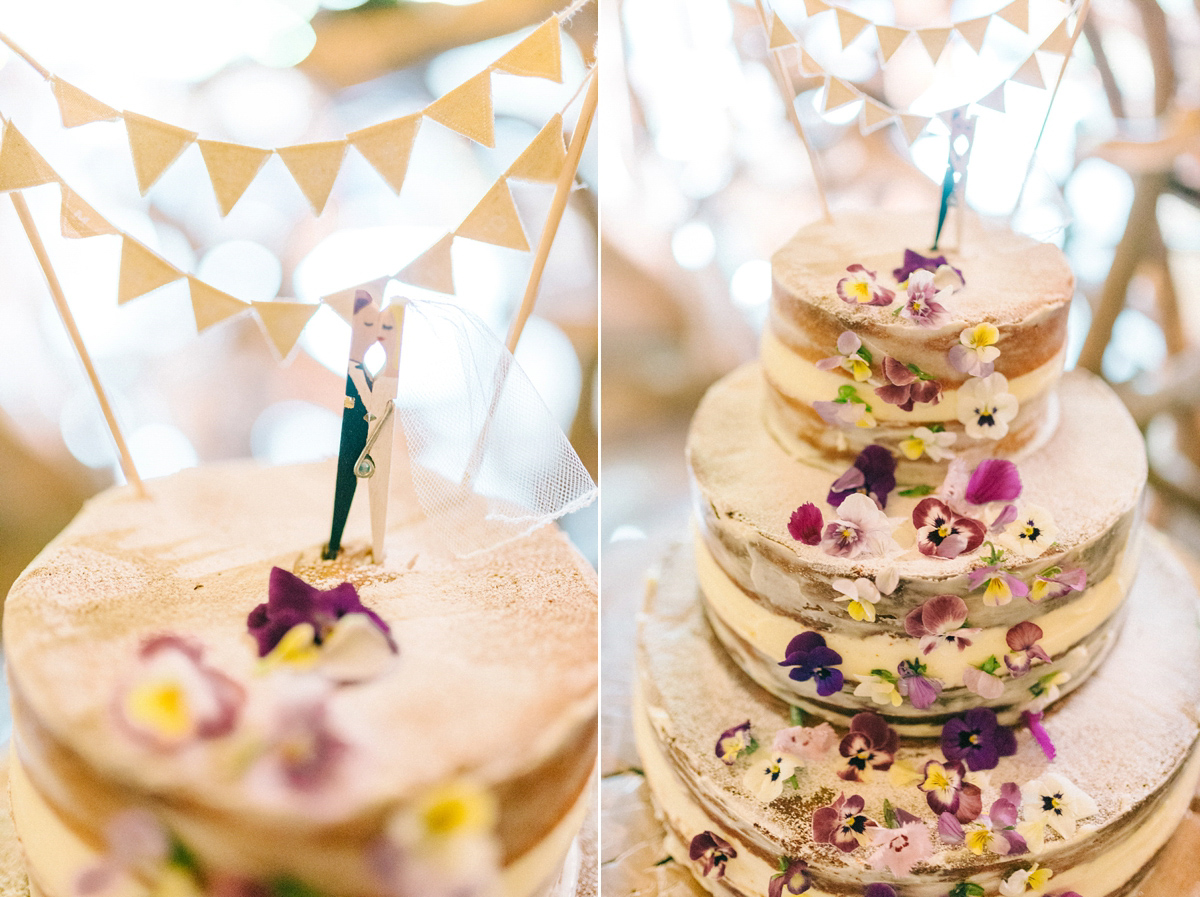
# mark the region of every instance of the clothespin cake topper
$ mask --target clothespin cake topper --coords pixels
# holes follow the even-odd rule
[[[943,179],[942,192],[937,225],[931,250],[937,251],[950,205],[956,206],[959,225],[959,243],[960,245],[968,166],[975,135],[976,118],[967,114],[967,106],[952,110],[946,117],[950,130],[949,136],[947,168]]]

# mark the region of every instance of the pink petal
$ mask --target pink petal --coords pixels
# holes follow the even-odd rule
[[[1000,798],[1010,803],[1015,807],[1021,805],[1021,792],[1019,786],[1014,782],[1007,782],[1001,785]]]
[[[885,356],[883,363],[884,374],[890,382],[897,386],[909,386],[918,380],[917,376],[905,365],[891,356]]]
[[[843,492],[855,490],[863,486],[866,482],[864,472],[856,466],[852,466],[847,470],[831,484],[831,491]]]
[[[1014,596],[1019,597],[1027,597],[1029,594],[1029,587],[1022,581],[1014,575],[1007,573],[1002,574]]]
[[[959,822],[966,823],[973,821],[982,814],[982,796],[980,788],[972,783],[964,782],[961,789],[959,806],[954,815]]]
[[[985,504],[997,501],[1013,501],[1021,494],[1022,485],[1016,465],[1010,461],[998,459],[988,459],[981,462],[972,474],[968,483],[966,494],[967,500],[974,504]]]
[[[962,843],[964,839],[964,831],[958,819],[952,814],[948,812],[943,812],[939,818],[938,825],[938,832],[941,839],[947,843],[956,844]]]
[[[989,528],[992,532],[999,531],[1017,519],[1018,510],[1016,505],[1010,503],[1003,508]]]
[[[1053,761],[1056,756],[1056,750],[1048,733],[1041,723],[1043,715],[1040,711],[1036,713],[1027,710],[1022,713],[1022,717],[1029,729],[1031,734],[1038,743],[1048,760]]]
[[[935,380],[919,380],[911,386],[911,395],[913,400],[917,402],[935,405],[940,402],[942,389],[940,383]]]
[[[1006,641],[1010,649],[1014,651],[1026,651],[1044,636],[1043,630],[1034,622],[1026,620],[1010,628],[1006,634]]]
[[[837,348],[839,353],[843,356],[850,356],[857,352],[862,346],[860,338],[852,331],[847,330],[840,335],[837,342]]]
[[[821,359],[816,362],[815,366],[818,370],[827,371],[836,369],[841,366],[843,359],[840,355]]]
[[[823,519],[820,511],[812,502],[807,502],[796,509],[789,519],[788,530],[794,539],[808,545],[817,545],[821,540],[821,532],[823,525]]]

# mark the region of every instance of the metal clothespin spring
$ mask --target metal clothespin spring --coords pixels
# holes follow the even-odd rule
[[[389,399],[385,406],[383,413],[377,421],[374,428],[369,434],[362,452],[355,463],[354,473],[359,478],[370,478],[375,473],[376,467],[374,460],[370,457],[369,453],[377,440],[385,423],[389,420],[394,410],[394,401]]]

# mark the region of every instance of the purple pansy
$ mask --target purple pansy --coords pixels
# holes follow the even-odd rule
[[[338,736],[330,722],[328,704],[330,693],[315,681],[306,681],[291,689],[279,699],[272,730],[268,735],[263,756],[259,761],[273,780],[294,791],[311,793],[334,783],[350,752],[350,746]]]
[[[941,747],[947,760],[964,762],[971,771],[989,770],[996,767],[1001,757],[1014,755],[1017,748],[1015,736],[1011,730],[999,724],[996,713],[988,707],[976,707],[961,716],[950,719],[943,727],[941,735]]]
[[[935,274],[943,265],[949,268],[957,275],[960,282],[965,286],[965,280],[960,269],[950,265],[946,256],[942,255],[928,257],[907,248],[904,252],[903,264],[892,272],[897,283],[903,283],[909,279],[914,272],[924,270]]]
[[[891,534],[897,524],[878,507],[873,499],[865,495],[854,493],[844,498],[834,518],[824,529],[821,547],[826,553],[839,557],[854,558],[861,556],[882,556],[901,549]]]
[[[868,840],[868,828],[876,827],[877,823],[863,815],[864,799],[857,794],[847,798],[843,792],[832,805],[821,807],[815,811],[812,818],[813,838],[817,843],[828,843],[847,853],[852,852]]]
[[[1056,756],[1056,749],[1048,732],[1042,724],[1043,712],[1026,710],[1022,714],[1022,719],[1029,729],[1031,734],[1048,760],[1053,761]]]
[[[824,638],[818,632],[806,631],[794,637],[789,643],[785,652],[785,659],[779,663],[780,666],[795,667],[789,673],[790,678],[796,681],[815,680],[818,695],[827,697],[840,691],[844,683],[844,675],[836,667],[842,663],[842,656],[827,646]]]
[[[942,682],[925,676],[927,668],[918,658],[911,661],[904,660],[899,663],[897,670],[899,678],[897,688],[902,695],[907,696],[914,707],[923,710],[933,705],[941,693],[944,687]]]
[[[729,728],[722,733],[716,743],[715,754],[725,765],[733,765],[740,756],[751,753],[758,746],[750,731],[750,720],[743,723]]]
[[[924,780],[918,784],[918,789],[925,793],[928,806],[936,814],[949,813],[962,823],[970,822],[979,816],[982,811],[982,799],[979,787],[964,780],[966,771],[963,763],[957,761],[942,763],[936,760],[929,760],[924,767]]]
[[[812,546],[819,544],[822,535],[823,519],[821,512],[813,502],[806,502],[793,512],[788,523],[789,534],[796,540],[804,544]]]
[[[929,328],[941,327],[951,318],[948,312],[938,299],[944,299],[952,293],[952,288],[947,288],[940,291],[935,286],[933,273],[926,271],[915,272],[908,280],[906,304],[900,309],[899,314],[918,326]]]
[[[793,895],[798,895],[809,890],[812,883],[807,863],[801,859],[794,859],[780,858],[780,872],[774,875],[770,880],[768,888],[768,897],[782,897],[785,891]]]
[[[836,287],[839,297],[845,302],[856,305],[888,306],[895,300],[895,293],[879,284],[876,278],[876,272],[868,270],[862,264],[852,264],[846,268],[848,276],[839,280]]]
[[[919,638],[922,653],[928,655],[941,643],[954,644],[961,651],[972,644],[971,637],[979,632],[979,628],[963,628],[968,612],[967,604],[957,595],[946,594],[933,597],[908,613],[905,619],[905,630],[910,637]]]
[[[737,851],[726,841],[714,832],[707,830],[693,837],[689,849],[689,858],[694,862],[700,862],[702,869],[702,875],[706,877],[713,873],[713,877],[718,879],[723,877],[728,860],[737,857]]]
[[[890,451],[880,445],[872,444],[861,451],[853,465],[833,483],[827,497],[828,503],[837,509],[849,495],[860,493],[870,496],[881,509],[886,508],[888,497],[896,485],[895,473],[896,461]]]
[[[885,355],[882,366],[886,384],[875,389],[875,393],[885,402],[896,406],[903,411],[912,411],[915,403],[938,404],[941,398],[942,386],[937,380],[927,378],[896,359]]]
[[[1000,501],[1010,502],[1021,496],[1022,484],[1017,467],[1013,462],[999,459],[988,459],[981,462],[971,474],[966,487],[965,497],[968,502],[979,505]]]
[[[1082,591],[1087,585],[1087,574],[1083,567],[1065,571],[1058,567],[1052,567],[1035,576],[1028,598],[1030,602],[1037,603],[1046,599],[1055,599],[1063,596],[1072,591]]]
[[[974,550],[982,544],[986,533],[984,525],[980,521],[957,514],[947,504],[936,498],[929,497],[922,500],[913,510],[912,519],[917,529],[918,549],[925,555],[950,559]]]
[[[862,782],[867,769],[886,770],[892,766],[898,745],[898,733],[880,716],[871,712],[860,712],[852,718],[848,734],[840,741],[839,750],[842,756],[848,758],[847,765],[837,773],[840,777],[848,781]]]
[[[897,897],[896,891],[891,885],[884,883],[872,883],[867,886],[864,892],[864,897]]]
[[[364,614],[384,633],[393,652],[397,650],[388,626],[376,613],[363,605],[353,584],[345,582],[329,590],[322,590],[305,582],[297,576],[279,567],[272,567],[269,580],[268,601],[257,606],[249,615],[247,623],[250,633],[256,640],[260,657],[266,657],[292,627],[305,623],[312,625],[315,632],[315,642],[319,645],[342,617],[353,613]]]
[[[1012,626],[1006,633],[1006,641],[1013,654],[1006,654],[1004,660],[1005,664],[1014,676],[1021,676],[1028,672],[1035,658],[1049,664],[1052,659],[1043,648],[1035,643],[1044,636],[1043,630],[1035,623],[1027,620]]]

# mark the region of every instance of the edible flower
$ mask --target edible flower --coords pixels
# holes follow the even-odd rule
[[[915,708],[924,710],[933,705],[943,690],[943,682],[926,676],[927,667],[917,658],[911,661],[903,660],[898,665],[899,680],[897,686],[901,694],[907,696]]]
[[[928,497],[919,502],[912,512],[912,521],[917,530],[918,550],[928,556],[950,559],[974,550],[982,544],[986,533],[984,525],[979,521],[956,513],[945,503],[938,498]]]
[[[881,669],[873,669],[868,677],[860,681],[853,692],[856,697],[867,697],[877,704],[899,707],[903,702],[903,697],[897,687],[899,680],[896,675],[887,670]]]
[[[991,655],[979,666],[968,666],[963,675],[964,685],[972,692],[988,700],[994,700],[1000,697],[1004,691],[1004,681],[994,674],[1002,666],[995,655]]]
[[[795,758],[782,753],[772,752],[752,760],[743,777],[743,786],[766,804],[782,795],[784,784],[795,772],[797,763]]]
[[[1019,408],[1018,400],[1009,392],[1007,379],[1001,374],[993,373],[985,377],[970,379],[960,387],[958,394],[958,419],[963,423],[967,435],[974,439],[1000,440],[1007,435],[1010,423],[1017,415]]]
[[[842,300],[848,303],[857,305],[888,306],[895,300],[895,293],[879,284],[876,278],[876,272],[870,271],[860,264],[852,264],[846,268],[848,276],[842,278],[837,284],[837,293]]]
[[[1063,596],[1072,591],[1082,591],[1087,586],[1087,572],[1082,568],[1078,568],[1064,571],[1061,567],[1053,566],[1036,575],[1031,586],[1030,593],[1027,597],[1030,602],[1037,603],[1047,599],[1055,599]]]
[[[814,546],[820,543],[823,525],[823,518],[820,510],[811,502],[806,502],[793,512],[788,523],[789,534],[796,540],[807,545]]]
[[[1000,459],[985,459],[971,472],[965,492],[966,501],[976,505],[982,505],[1000,501],[1010,502],[1019,497],[1022,491],[1022,482],[1016,465],[1011,461]]]
[[[979,819],[964,826],[950,813],[943,813],[939,819],[939,836],[948,843],[964,843],[976,856],[988,852],[1003,855],[1024,853],[1029,850],[1025,839],[1016,829],[1017,814],[1021,791],[1014,783],[1005,783],[1001,789],[1001,797],[994,802],[987,817]]]
[[[749,719],[743,723],[729,728],[722,733],[716,742],[715,753],[718,758],[727,765],[733,765],[739,757],[752,753],[757,749],[757,743],[750,731],[751,725]]]
[[[1040,677],[1029,689],[1034,698],[1027,707],[1032,712],[1039,712],[1043,710],[1060,697],[1060,686],[1064,684],[1071,679],[1071,674],[1065,670],[1059,669],[1050,672]]]
[[[965,285],[965,280],[960,269],[950,265],[945,255],[932,256],[928,257],[909,249],[904,249],[903,264],[892,272],[897,283],[904,284],[916,271],[928,271],[937,274],[939,280],[949,275],[955,277],[959,286]]]
[[[1027,505],[1018,512],[1014,520],[1009,523],[1001,540],[1005,545],[1015,552],[1026,557],[1036,557],[1040,555],[1054,543],[1057,538],[1057,529],[1050,514],[1046,509],[1033,505]]]
[[[1000,356],[1000,350],[995,346],[999,339],[999,332],[995,325],[985,322],[965,329],[960,333],[960,342],[948,351],[947,358],[952,367],[959,372],[972,377],[986,377],[994,373],[994,361]]]
[[[693,838],[689,847],[689,859],[700,864],[703,876],[707,877],[711,874],[715,879],[723,878],[727,862],[737,856],[736,850],[726,841],[714,832],[706,830]]]
[[[1039,863],[1035,863],[1028,869],[1018,869],[1001,882],[999,889],[1000,897],[1022,897],[1022,895],[1036,895],[1040,897],[1045,891],[1049,881],[1053,874],[1050,869],[1040,867]]]
[[[790,859],[782,856],[779,860],[779,872],[771,877],[768,887],[768,897],[782,897],[785,890],[788,894],[797,895],[803,893],[811,888],[811,876],[806,862],[801,859]]]
[[[1048,732],[1042,724],[1043,713],[1039,711],[1033,711],[1026,709],[1021,714],[1022,720],[1027,726],[1031,734],[1048,760],[1053,761],[1056,756],[1056,749]]]
[[[864,897],[897,897],[895,889],[889,884],[876,882],[868,885],[864,891]]]
[[[772,747],[773,751],[785,754],[801,762],[814,762],[823,758],[832,747],[836,739],[836,732],[829,723],[822,723],[816,726],[793,726],[776,731]]]
[[[918,326],[929,328],[940,327],[949,320],[950,316],[942,302],[947,300],[953,294],[953,287],[946,287],[940,290],[935,285],[933,272],[922,270],[913,273],[908,280],[906,289],[907,297],[898,314]]]
[[[819,370],[828,371],[840,368],[846,370],[859,382],[864,382],[870,378],[872,358],[870,352],[866,350],[857,334],[848,330],[840,335],[837,342],[838,355],[818,360],[815,365]]]
[[[172,846],[170,836],[160,821],[148,810],[139,808],[120,811],[106,823],[104,835],[105,847],[98,859],[79,873],[74,882],[74,897],[91,897],[106,891],[121,877],[158,873],[169,859]]]
[[[1029,587],[1021,580],[1000,566],[998,552],[993,552],[988,565],[971,571],[968,575],[968,585],[973,590],[984,588],[983,602],[988,607],[1004,606],[1011,602],[1013,596],[1026,597],[1029,593]]]
[[[848,601],[847,610],[850,617],[857,621],[875,622],[876,617],[875,606],[882,598],[881,592],[876,583],[864,577],[854,579],[840,578],[833,580],[831,584],[840,597],[834,598],[836,602]]]
[[[817,843],[829,843],[845,853],[849,853],[866,844],[869,838],[869,829],[878,825],[863,814],[865,800],[857,794],[847,798],[843,792],[833,804],[819,808],[815,811],[812,818],[813,838]]]
[[[962,823],[970,822],[978,817],[982,811],[982,799],[979,787],[965,780],[966,771],[963,763],[958,761],[942,763],[936,760],[929,760],[924,767],[924,777],[917,787],[925,793],[928,806],[936,814],[948,813]]]
[[[898,733],[880,716],[871,712],[860,712],[852,718],[848,734],[840,742],[839,751],[842,756],[848,758],[846,766],[838,772],[839,777],[848,781],[863,782],[870,769],[885,771],[891,767],[898,745]]]
[[[916,461],[924,454],[934,461],[940,461],[954,458],[954,453],[949,449],[956,442],[957,434],[947,431],[940,425],[917,427],[907,439],[901,441],[898,446],[902,454],[910,460]]]
[[[1040,851],[1044,840],[1044,827],[1048,826],[1064,839],[1072,838],[1076,833],[1079,821],[1097,813],[1099,808],[1095,800],[1067,778],[1049,771],[1026,785],[1024,791],[1025,797],[1022,805],[1025,824],[1023,828],[1032,848]]]
[[[204,661],[202,646],[169,633],[148,638],[139,650],[137,667],[129,682],[122,688],[118,704],[118,719],[132,736],[158,750],[174,751],[198,740],[215,739],[229,734],[234,728],[245,699],[245,692],[242,686]]]
[[[896,462],[894,456],[883,446],[872,444],[862,450],[851,467],[832,484],[826,501],[837,509],[848,496],[855,494],[865,494],[872,498],[880,509],[886,508],[888,497],[896,485],[895,472]]]
[[[1043,648],[1036,644],[1044,635],[1043,631],[1036,623],[1026,620],[1011,627],[1006,634],[1006,643],[1014,653],[1005,655],[1005,664],[1014,676],[1021,676],[1028,672],[1035,659],[1047,663],[1051,663],[1051,658]]]
[[[872,414],[872,408],[859,394],[853,385],[845,384],[839,387],[837,399],[829,401],[815,401],[812,406],[819,416],[829,425],[844,428],[860,428],[867,429],[876,427],[877,423]]]
[[[979,632],[979,628],[964,628],[969,608],[959,596],[947,594],[933,597],[908,613],[905,619],[905,630],[911,637],[920,638],[920,649],[926,656],[942,643],[956,645],[960,652],[972,644],[971,637]]]
[[[838,508],[836,517],[826,526],[821,544],[822,549],[828,554],[848,558],[880,556],[901,551],[891,533],[897,524],[880,510],[873,500],[865,495],[856,493],[845,497]]]
[[[926,825],[914,816],[900,809],[896,815],[903,814],[904,819],[898,828],[874,827],[870,832],[870,846],[875,851],[867,857],[867,865],[873,869],[887,868],[895,877],[907,876],[917,864],[930,858],[933,851],[932,840]]]
[[[252,776],[260,776],[273,791],[312,793],[325,789],[336,781],[350,753],[349,745],[338,735],[330,721],[329,711],[330,685],[318,677],[285,675],[273,678],[275,693],[274,717]]]
[[[824,637],[815,632],[805,631],[794,637],[787,646],[784,659],[778,666],[794,667],[789,673],[790,678],[796,681],[815,680],[817,694],[826,697],[841,691],[844,681],[843,673],[836,667],[842,663],[842,656],[827,646]]]
[[[940,402],[942,390],[941,383],[912,364],[907,365],[890,356],[885,356],[882,367],[886,384],[875,389],[875,394],[886,403],[895,405],[902,411],[912,411],[916,402],[935,405]]]
[[[988,707],[975,707],[961,716],[950,719],[943,727],[941,735],[941,748],[948,761],[963,761],[971,771],[978,771],[996,768],[1001,757],[1010,756],[1016,753],[1017,745],[1015,736],[1011,730],[999,724],[996,713]]]

